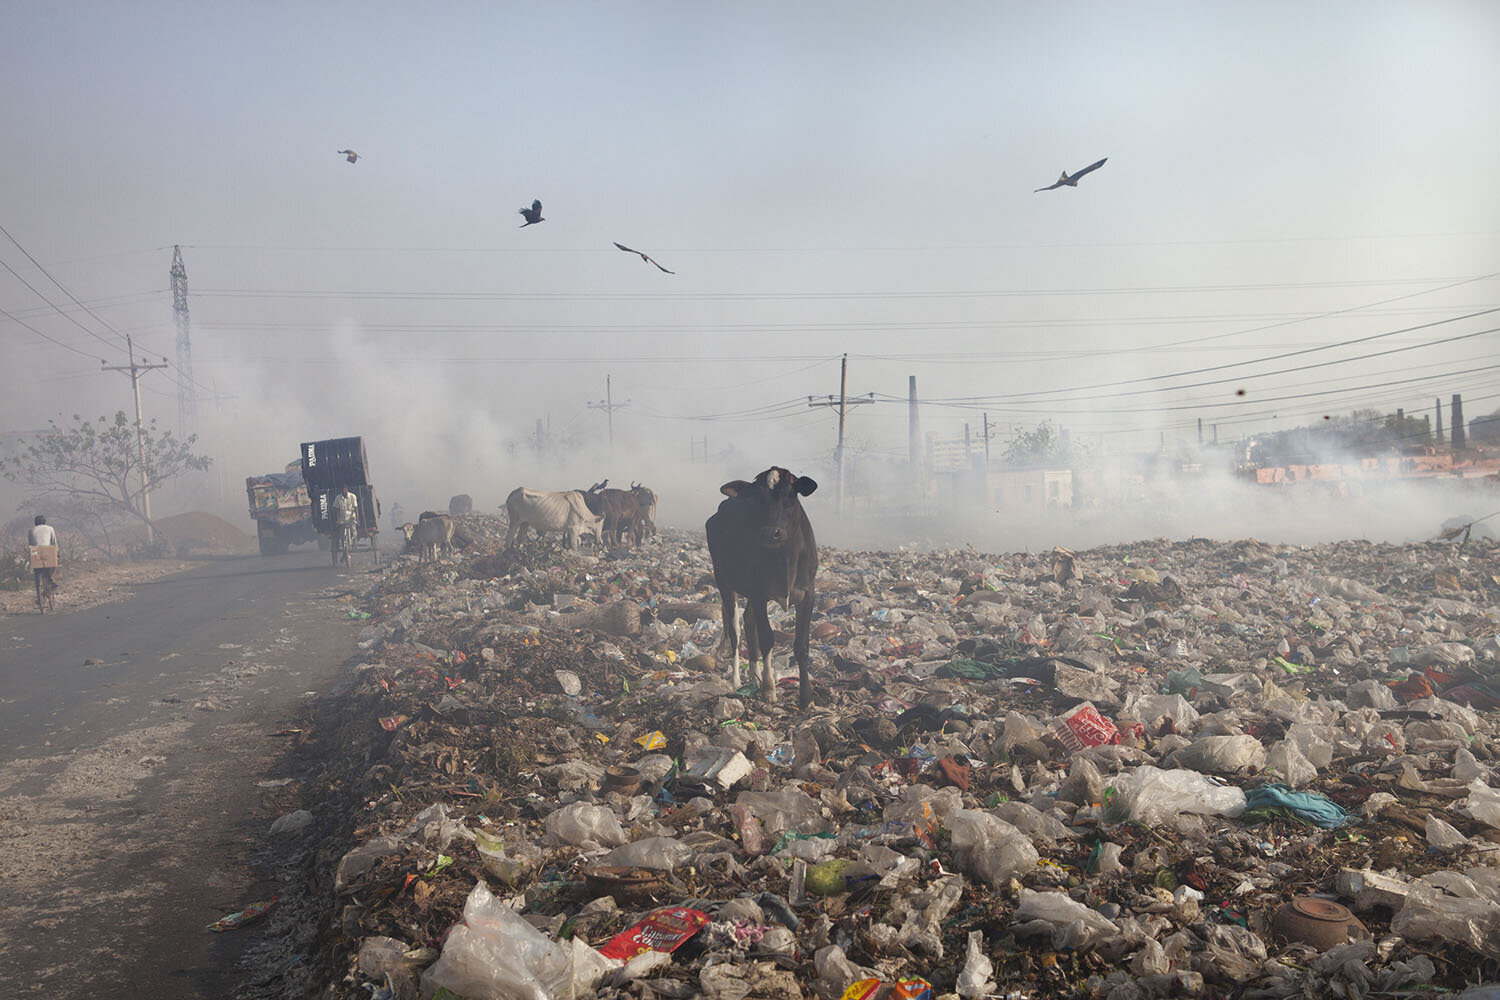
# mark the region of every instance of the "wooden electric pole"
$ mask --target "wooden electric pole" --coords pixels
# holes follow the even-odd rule
[[[151,522],[150,499],[150,484],[144,439],[142,406],[139,380],[141,375],[147,371],[169,367],[165,358],[160,363],[136,362],[133,353],[133,342],[127,334],[127,350],[130,363],[126,366],[110,366],[101,361],[101,370],[129,373],[132,382],[136,419],[136,429],[142,485],[142,512],[145,520],[148,545],[154,541],[154,534]]]
[[[815,400],[813,396],[808,397],[808,407],[838,407],[838,437],[835,455],[836,463],[836,511],[841,515],[843,511],[845,476],[845,429],[847,410],[849,406],[872,403],[874,394],[870,393],[863,397],[851,399],[847,396],[847,354],[843,354],[841,362],[840,392],[836,400],[831,395],[824,400]]]
[[[606,412],[608,424],[608,435],[609,445],[612,450],[614,444],[613,429],[613,412],[617,409],[623,409],[629,405],[629,400],[615,405],[612,400],[612,394],[611,375],[606,375],[606,399],[599,402],[587,402],[587,406],[592,409],[601,409]]]

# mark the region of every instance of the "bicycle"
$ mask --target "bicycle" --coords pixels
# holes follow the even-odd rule
[[[350,554],[356,543],[356,531],[353,523],[346,523],[341,525],[332,548],[332,555],[333,565],[339,565],[341,558],[344,565],[350,565]]]
[[[51,568],[33,571],[36,591],[36,603],[40,613],[55,612],[55,593],[58,588],[52,576]]]

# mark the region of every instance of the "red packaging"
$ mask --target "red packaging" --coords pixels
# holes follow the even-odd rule
[[[898,979],[891,993],[891,1000],[932,1000],[932,988],[930,983],[917,977]]]
[[[605,956],[625,962],[646,951],[672,952],[694,936],[711,919],[707,913],[693,909],[678,907],[656,911],[609,941],[598,951]]]
[[[1085,748],[1119,742],[1119,731],[1114,724],[1102,716],[1091,702],[1084,702],[1060,715],[1058,724],[1054,725],[1054,734],[1067,749],[1076,752]]]

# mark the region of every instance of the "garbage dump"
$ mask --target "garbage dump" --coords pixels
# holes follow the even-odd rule
[[[360,655],[337,717],[309,735],[329,755],[296,804],[319,819],[300,891],[289,884],[261,926],[287,959],[262,979],[267,995],[296,981],[329,997],[865,998],[1052,997],[1500,995],[1500,637],[1500,546],[1347,542],[1306,547],[1194,539],[1031,554],[823,550],[812,633],[814,705],[801,713],[790,696],[768,705],[754,682],[733,690],[718,655],[719,605],[702,539],[668,531],[638,553],[576,554],[538,543],[506,553],[497,521],[461,514],[458,555],[435,564],[399,559],[361,599]],[[790,612],[772,610],[778,684],[795,685]]]

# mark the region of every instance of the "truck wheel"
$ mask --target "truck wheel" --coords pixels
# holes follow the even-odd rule
[[[259,544],[259,551],[262,556],[267,556],[279,554],[281,550],[277,548],[277,541],[274,537],[268,538],[263,536],[258,538]]]

